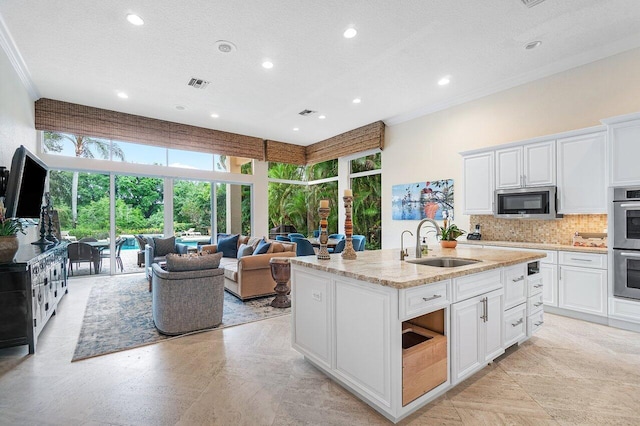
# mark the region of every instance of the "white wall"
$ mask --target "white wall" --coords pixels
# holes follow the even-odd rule
[[[454,179],[456,212],[454,221],[463,229],[470,230],[469,217],[462,214],[462,162],[459,152],[602,124],[600,119],[640,110],[640,50],[636,49],[470,102],[386,128],[383,156],[383,180],[382,239],[383,249],[400,247],[400,235],[404,228],[416,232],[417,221],[399,221],[391,219],[391,189],[393,185],[444,179]]]
[[[36,135],[34,117],[34,103],[12,66],[4,51],[0,48],[0,166],[10,167],[12,157],[15,150],[19,145],[24,145],[32,152],[36,153]]]

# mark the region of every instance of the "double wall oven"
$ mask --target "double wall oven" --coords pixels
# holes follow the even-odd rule
[[[614,243],[613,247],[614,265],[614,296],[636,299],[640,299],[640,186],[631,188],[614,188],[613,221]]]

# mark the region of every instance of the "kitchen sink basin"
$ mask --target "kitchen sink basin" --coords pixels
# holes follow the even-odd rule
[[[442,267],[446,268],[464,266],[481,262],[480,260],[459,258],[447,257],[434,257],[430,258],[422,258],[407,260],[408,263],[411,263],[429,266],[438,267]]]

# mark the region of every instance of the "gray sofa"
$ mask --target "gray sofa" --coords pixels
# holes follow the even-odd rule
[[[157,262],[151,265],[152,273],[152,305],[153,317],[156,327],[161,333],[169,335],[176,335],[217,326],[222,322],[224,295],[224,269],[218,268],[174,272],[164,271]]]

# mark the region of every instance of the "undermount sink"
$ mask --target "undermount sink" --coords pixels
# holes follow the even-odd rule
[[[415,259],[407,260],[408,263],[418,264],[423,265],[437,267],[442,267],[446,268],[464,266],[481,262],[480,260],[448,257],[435,257],[431,258],[419,258]]]

